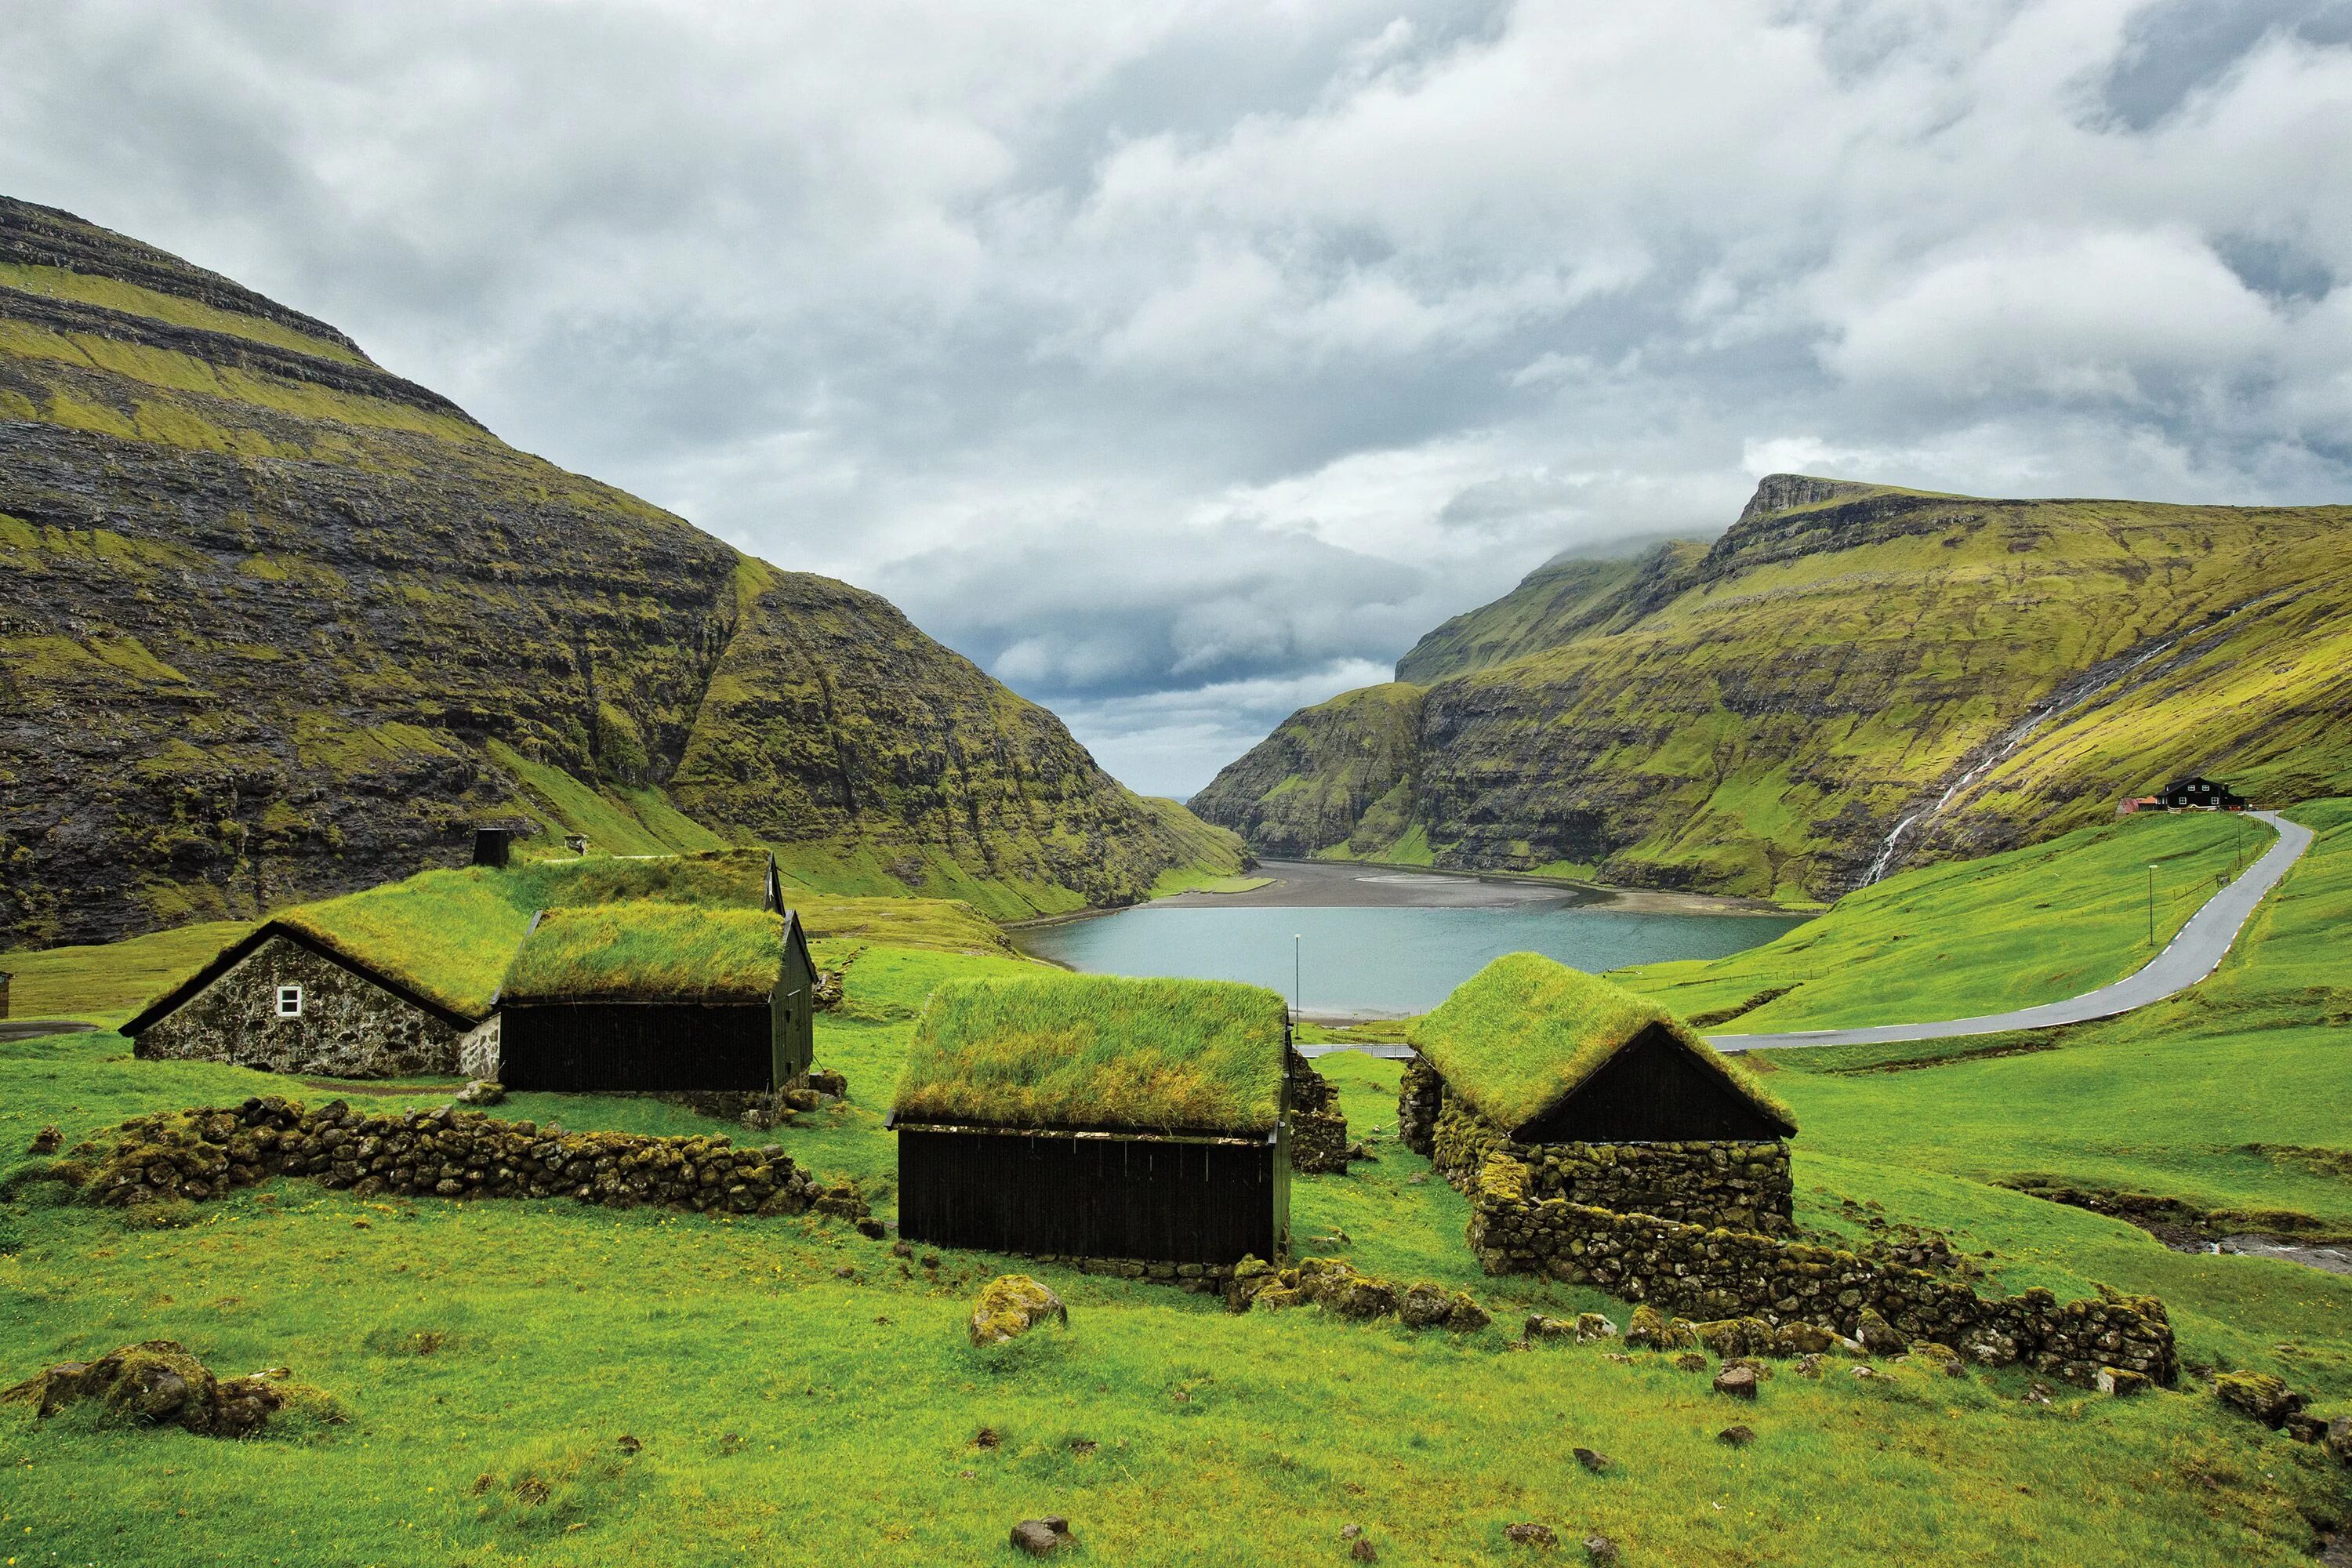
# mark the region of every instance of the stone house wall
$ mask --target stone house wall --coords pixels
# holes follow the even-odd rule
[[[1336,1092],[1303,1056],[1293,1050],[1286,1056],[1289,1079],[1289,1152],[1293,1171],[1303,1173],[1344,1173],[1348,1165],[1348,1129]]]
[[[2131,1370],[2168,1387],[2179,1376],[2173,1337],[2160,1300],[2126,1297],[2061,1303],[2045,1289],[1988,1302],[1965,1285],[1919,1270],[1754,1232],[1706,1227],[1580,1204],[1541,1194],[1528,1164],[1507,1156],[1490,1158],[1473,1184],[1469,1243],[1486,1273],[1539,1273],[1698,1320],[1758,1317],[1773,1324],[1801,1321],[1853,1336],[1864,1309],[1874,1310],[1906,1336],[1948,1344],[1989,1365],[2024,1363],[2074,1383],[2089,1385],[2101,1366]]]
[[[280,1073],[359,1079],[418,1075],[453,1075],[460,1070],[460,1046],[466,1033],[312,949],[280,935],[272,935],[177,1009],[151,1025],[139,1037],[134,1052],[141,1058],[213,1060]],[[303,989],[301,1016],[283,1019],[277,1015],[277,989],[298,984]]]
[[[1445,1094],[1442,1079],[1416,1060],[1427,1076],[1422,1083],[1406,1082],[1400,1098],[1400,1121],[1410,1112],[1427,1131],[1426,1154],[1438,1173],[1470,1196],[1490,1158],[1501,1154],[1527,1167],[1532,1195],[1685,1223],[1781,1235],[1793,1229],[1793,1185],[1788,1146],[1778,1140],[1740,1142],[1519,1143],[1456,1097]]]

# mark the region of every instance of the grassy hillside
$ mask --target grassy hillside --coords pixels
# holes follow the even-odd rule
[[[2231,815],[2194,813],[2130,817],[1995,856],[1909,870],[1848,895],[1825,913],[1769,943],[1725,958],[1652,963],[1616,972],[1611,977],[1659,1001],[1682,1017],[1710,1017],[1725,1031],[1756,1032],[1920,1022],[1971,1016],[2063,999],[2122,978],[2147,962],[2225,879],[2260,857],[2274,839],[2263,824]],[[2152,946],[2148,866],[2155,865]]]
[[[1344,784],[1361,764],[1361,727],[1307,720],[1350,712],[1348,698],[1296,717],[1193,799],[1196,807],[1262,847],[1298,818],[1278,807],[1275,790],[1331,805],[1302,825],[1323,847],[1364,855],[1366,839],[1422,843],[1438,866],[1516,868],[1819,903],[1864,881],[1881,862],[1895,868],[2010,848],[2105,819],[2116,800],[2192,771],[2221,776],[2266,802],[2285,803],[2352,789],[2351,706],[2352,509],[2187,507],[2107,500],[1988,500],[1776,475],[1715,545],[1665,547],[1613,573],[1589,563],[1545,568],[1504,600],[1451,624],[1399,668],[1425,680],[1410,747],[1387,746],[1388,777],[1411,785],[1373,815]]]
[[[1107,776],[1051,715],[1013,695],[870,593],[749,558],[650,504],[510,448],[445,398],[378,367],[341,332],[180,259],[55,211],[0,198],[0,943],[43,946],[237,918],[462,861],[476,820],[524,818],[625,854],[772,843],[803,883],[848,894],[930,893],[1013,915],[1140,900],[1167,871],[1231,874],[1240,847],[1172,806],[1147,805]]]
[[[2064,1049],[1895,1073],[1846,1071],[1833,1052],[1783,1056],[1772,1082],[1796,1106],[1799,1222],[1841,1235],[1894,1220],[1942,1227],[2004,1288],[2156,1289],[2168,1301],[2191,1377],[2184,1392],[2116,1402],[2062,1388],[2049,1407],[2025,1400],[2027,1377],[1882,1363],[1882,1380],[1778,1374],[1737,1411],[1660,1356],[1613,1363],[1599,1348],[1510,1348],[1517,1314],[1628,1308],[1555,1283],[1479,1277],[1463,1242],[1464,1200],[1391,1140],[1397,1065],[1342,1056],[1323,1062],[1378,1161],[1296,1184],[1293,1224],[1303,1246],[1388,1276],[1469,1287],[1501,1320],[1475,1335],[1349,1326],[1310,1310],[1235,1316],[1167,1289],[1026,1263],[1070,1304],[1071,1326],[991,1352],[970,1348],[962,1330],[977,1286],[1010,1260],[921,1248],[905,1259],[828,1220],[738,1223],[554,1205],[367,1203],[283,1180],[154,1228],[105,1212],[46,1206],[50,1189],[19,1183],[0,1210],[0,1373],[166,1334],[229,1369],[286,1363],[346,1403],[348,1426],[232,1445],[0,1408],[0,1510],[23,1562],[611,1564],[819,1559],[889,1563],[1013,1560],[1003,1537],[1014,1519],[1064,1513],[1090,1557],[1149,1563],[1345,1561],[1342,1525],[1360,1525],[1383,1561],[1506,1565],[1532,1559],[1502,1532],[1523,1521],[1618,1542],[1627,1563],[1884,1563],[2018,1565],[2083,1560],[2267,1566],[2310,1562],[2316,1521],[2352,1514],[2342,1469],[2218,1406],[2194,1369],[2246,1365],[2281,1371],[2328,1412],[2352,1411],[2352,1281],[2259,1258],[2174,1254],[2128,1225],[1989,1184],[2023,1171],[2342,1215],[2342,1183],[2265,1149],[2341,1147],[2341,1031],[2314,1023],[2352,886],[2352,811],[2314,812],[2323,835],[2217,984],[2161,1016],[2081,1034]],[[777,1132],[797,1160],[863,1179],[888,1217],[890,1147],[877,1122],[924,996],[947,979],[1046,973],[1009,959],[870,945],[851,971],[851,1011],[819,1020],[818,1060],[850,1072],[850,1101]],[[279,1089],[266,1076],[199,1064],[131,1062],[110,1036],[0,1046],[0,1147],[14,1151],[45,1121],[78,1134],[139,1110]],[[527,1096],[503,1110],[573,1128],[713,1129],[677,1107],[590,1097]],[[1593,1476],[1570,1452],[1581,1443],[1611,1458]],[[1735,1420],[1758,1435],[1741,1449],[1716,1439]]]

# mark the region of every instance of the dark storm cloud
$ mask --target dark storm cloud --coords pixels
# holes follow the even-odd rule
[[[1665,0],[1611,6],[1472,0],[1114,7],[910,0],[856,5],[125,3],[9,7],[0,184],[169,247],[345,327],[383,363],[446,391],[517,444],[651,497],[761,555],[887,591],[922,625],[1058,711],[1130,783],[1184,794],[1295,706],[1378,678],[1418,634],[1563,550],[1719,530],[1762,471],[1813,468],[1942,489],[2249,500],[2341,499],[2352,472],[2352,25],[2347,0]]]

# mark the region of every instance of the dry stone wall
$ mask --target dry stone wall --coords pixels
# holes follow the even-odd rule
[[[1450,1183],[1471,1196],[1489,1160],[1498,1154],[1526,1166],[1532,1195],[1685,1223],[1780,1235],[1793,1229],[1793,1187],[1788,1146],[1780,1141],[1520,1143],[1455,1096],[1448,1095],[1434,1072],[1415,1062],[1428,1075],[1423,1083],[1407,1082],[1400,1096],[1400,1120],[1426,1130],[1427,1157]]]
[[[1966,1285],[1910,1268],[1759,1233],[1709,1227],[1571,1202],[1542,1192],[1524,1163],[1501,1155],[1488,1159],[1471,1188],[1470,1245],[1486,1273],[1541,1273],[1696,1320],[1758,1318],[1768,1323],[1805,1322],[1854,1336],[1865,1310],[1874,1311],[1907,1338],[1950,1345],[1987,1365],[2023,1364],[2089,1386],[2101,1368],[2135,1372],[2169,1387],[2178,1378],[2178,1360],[2165,1307],[2154,1298],[2113,1296],[2061,1304],[2047,1289],[2033,1289],[2011,1298],[1986,1301]]]
[[[299,942],[273,934],[189,1001],[141,1033],[134,1050],[141,1058],[219,1061],[278,1073],[362,1079],[459,1072],[467,1034]],[[287,984],[301,987],[301,1015],[296,1017],[278,1016],[278,989]]]
[[[737,1149],[727,1135],[669,1137],[607,1132],[572,1133],[453,1108],[367,1116],[340,1100],[311,1110],[281,1097],[266,1097],[231,1107],[199,1108],[127,1121],[108,1142],[79,1144],[54,1169],[97,1204],[128,1205],[178,1200],[205,1201],[276,1175],[307,1176],[360,1197],[388,1195],[533,1199],[566,1197],[612,1206],[657,1205],[698,1212],[769,1215],[818,1212],[870,1223],[866,1203],[853,1184],[824,1186],[774,1145]]]

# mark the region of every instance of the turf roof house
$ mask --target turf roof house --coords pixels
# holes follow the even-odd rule
[[[1108,1261],[1136,1270],[1202,1281],[1250,1255],[1272,1259],[1286,1248],[1290,1174],[1288,1023],[1283,998],[1259,987],[1220,982],[1082,976],[953,981],[933,992],[918,1024],[889,1117],[898,1135],[900,1232],[910,1240],[1004,1253]]]
[[[1495,960],[1414,1026],[1408,1037],[1419,1055],[1404,1074],[1399,1109],[1400,1138],[1467,1193],[1490,1154],[1507,1154],[1528,1165],[1536,1195],[1694,1224],[1776,1234],[1790,1229],[1792,1193],[1786,1140],[1797,1131],[1786,1110],[1664,1009],[1619,986],[1530,952]]]
[[[492,1050],[496,1028],[485,994],[470,994],[457,977],[402,969],[318,912],[299,910],[262,923],[121,1027],[138,1058],[152,1059],[205,1059],[281,1073],[356,1079],[457,1073]]]
[[[641,900],[543,910],[535,917],[499,988],[499,1082],[516,1089],[760,1097],[804,1083],[811,1064],[816,973],[800,922],[791,910],[709,908]]]

